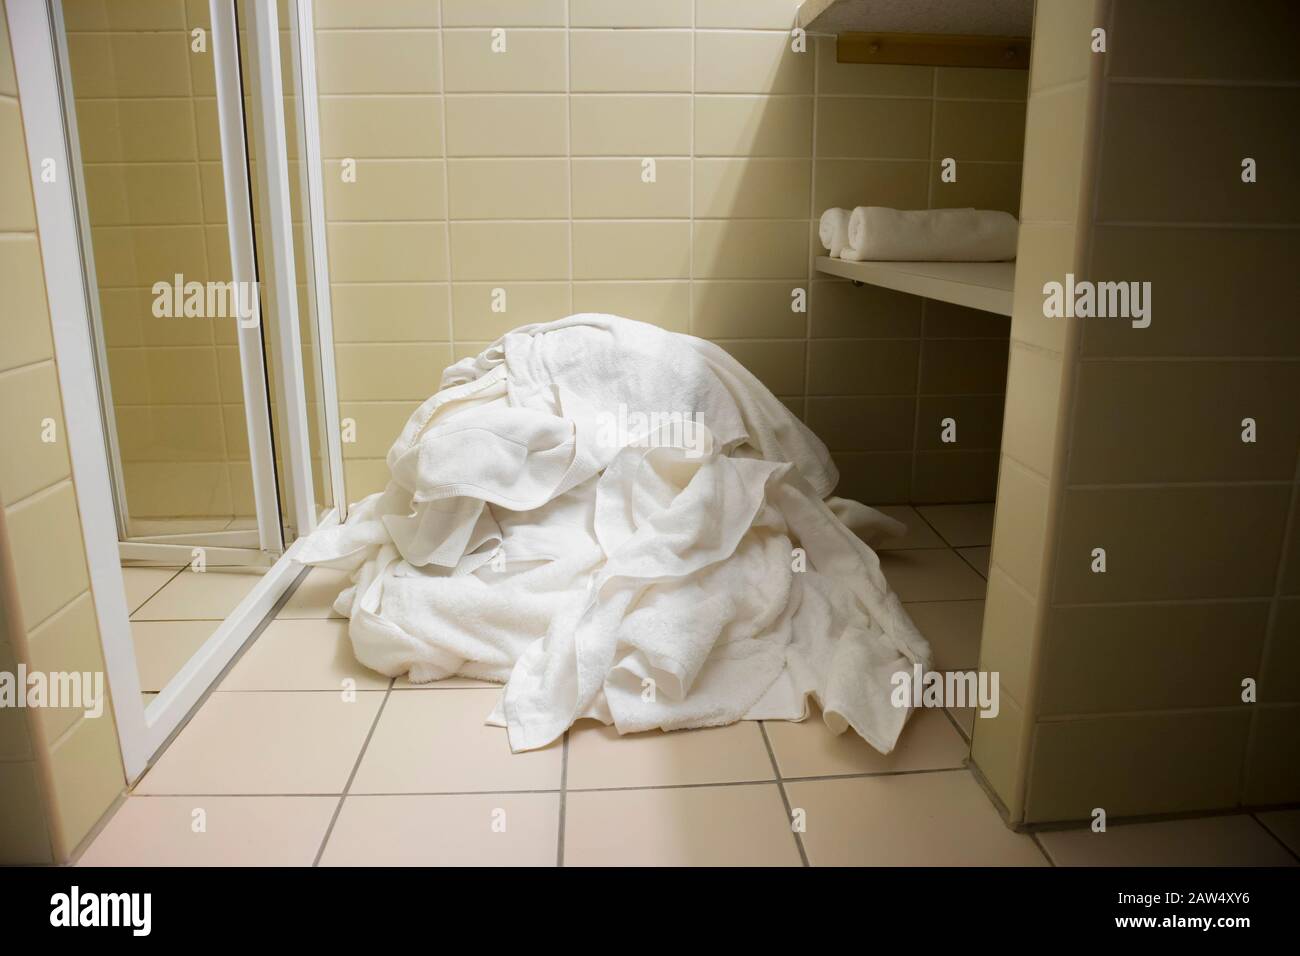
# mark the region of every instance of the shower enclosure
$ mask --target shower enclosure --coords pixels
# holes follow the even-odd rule
[[[310,3],[170,0],[145,4],[78,0],[9,0],[9,10],[28,144],[37,201],[64,409],[101,634],[128,776],[135,778],[300,572],[287,556],[295,541],[322,524],[340,520],[345,509],[333,368]],[[248,592],[155,687],[138,666],[123,576],[141,567],[253,576]]]

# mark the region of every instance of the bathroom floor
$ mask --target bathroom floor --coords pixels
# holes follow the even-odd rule
[[[304,865],[882,865],[1295,864],[1300,858],[1300,810],[1113,826],[1103,835],[1085,829],[1025,835],[1009,831],[965,765],[972,711],[918,710],[893,754],[884,758],[854,735],[832,736],[817,717],[803,723],[743,722],[730,727],[623,737],[594,722],[581,722],[554,746],[512,756],[503,729],[483,726],[497,690],[477,682],[457,679],[418,687],[372,674],[353,660],[344,621],[329,609],[344,580],[339,573],[315,568],[139,783],[81,857],[81,865],[179,864]],[[967,669],[976,667],[992,520],[992,505],[883,508],[909,525],[909,536],[880,552],[885,574],[934,648],[937,668]],[[131,609],[138,624],[204,622],[246,582],[236,574],[217,578],[176,572]],[[191,576],[218,585],[207,597],[189,593]],[[131,573],[137,595],[148,588],[143,576]]]

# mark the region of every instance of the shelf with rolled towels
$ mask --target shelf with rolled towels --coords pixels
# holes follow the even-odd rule
[[[1005,315],[1011,315],[1018,222],[1006,212],[964,209],[902,211],[883,207],[858,207],[853,210],[829,209],[822,215],[818,235],[830,254],[817,259],[817,269],[823,273],[881,287]]]

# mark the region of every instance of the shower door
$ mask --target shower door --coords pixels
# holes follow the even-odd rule
[[[282,446],[300,431],[302,375],[287,383],[279,370],[301,356],[297,351],[274,369],[267,362],[278,324],[267,303],[283,306],[264,281],[283,257],[256,245],[250,105],[262,100],[247,62],[251,44],[230,0],[204,6],[179,0],[145,5],[63,0],[53,5],[63,76],[69,142],[78,161],[73,168],[100,392],[122,561],[167,566],[269,566],[283,552],[290,532],[312,528],[296,514],[287,529],[285,458],[310,469],[311,461]],[[273,405],[285,427],[283,437],[274,431]]]

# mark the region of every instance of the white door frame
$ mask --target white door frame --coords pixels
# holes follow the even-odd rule
[[[93,597],[127,781],[135,781],[295,579],[301,568],[288,549],[146,709],[142,700],[119,554],[117,519],[98,379],[89,291],[76,277],[85,275],[74,185],[68,171],[74,163],[63,114],[74,106],[63,101],[57,48],[56,17],[51,0],[6,0],[6,9],[27,145],[68,446]],[[55,162],[55,181],[43,182],[41,171],[45,159]],[[338,511],[333,509],[320,519],[321,527],[336,522]],[[217,6],[229,7],[234,0],[211,0],[215,25]],[[297,491],[304,491],[302,472],[296,472]],[[281,85],[277,74],[273,81],[278,105]],[[305,489],[310,497],[310,474],[307,470]],[[342,464],[331,454],[331,468]],[[314,522],[298,526],[305,532]]]

